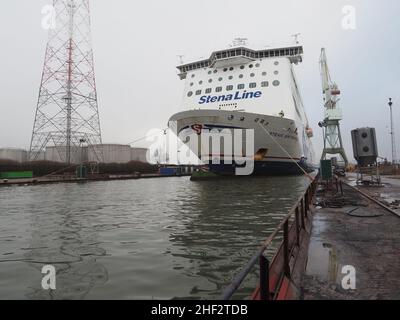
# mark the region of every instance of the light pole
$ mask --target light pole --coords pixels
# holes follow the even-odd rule
[[[392,164],[395,165],[397,164],[396,145],[395,139],[394,124],[393,116],[392,105],[393,105],[392,98],[389,98],[389,103],[388,103],[390,110],[390,114],[391,130],[390,135],[391,133],[392,154]]]

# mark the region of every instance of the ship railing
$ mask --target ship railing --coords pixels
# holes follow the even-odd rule
[[[311,221],[311,211],[312,200],[318,184],[319,176],[317,174],[307,188],[280,223],[265,241],[243,269],[233,280],[229,286],[225,289],[221,297],[222,300],[228,300],[232,298],[248,275],[253,271],[254,267],[258,264],[259,270],[259,286],[252,295],[252,299],[269,300],[276,299],[281,285],[285,276],[290,279],[291,275],[290,259],[295,249],[299,249],[301,244],[301,239]],[[266,256],[266,251],[276,244],[278,238],[282,239],[281,240],[271,260]]]

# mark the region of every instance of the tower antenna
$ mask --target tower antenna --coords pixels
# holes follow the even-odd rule
[[[236,37],[236,39],[235,37],[232,43],[231,46],[232,47],[246,46],[248,41],[248,38]]]
[[[38,99],[30,147],[29,160],[33,161],[38,159],[47,146],[55,146],[60,161],[70,164],[76,162],[81,152],[81,145],[80,141],[85,140],[87,144],[93,151],[94,161],[101,162],[103,157],[101,150],[98,146],[102,142],[98,107],[97,93],[95,79],[93,54],[91,38],[89,0],[54,0],[53,4],[56,15],[57,23],[55,29],[50,29]]]
[[[299,43],[298,39],[301,34],[302,33],[295,33],[297,34],[293,34],[292,36],[294,39],[295,44],[299,44]]]
[[[179,62],[182,66],[184,64],[184,60],[183,59],[184,55],[178,55],[179,61]]]

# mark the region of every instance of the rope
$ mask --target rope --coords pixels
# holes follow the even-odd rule
[[[143,140],[144,140],[149,137],[152,137],[158,135],[158,133],[154,133],[154,134],[149,136],[147,135],[137,139],[127,144],[130,145],[131,145]],[[160,129],[160,132],[164,132],[169,129],[167,128],[163,129]]]
[[[300,169],[304,174],[307,177],[312,181],[315,179],[303,169],[298,163],[280,143],[271,135],[265,127],[260,124],[259,124],[262,129],[264,130],[274,143],[276,143],[280,148]]]

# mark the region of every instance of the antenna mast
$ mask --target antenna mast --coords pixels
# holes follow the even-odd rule
[[[245,38],[238,37],[234,39],[232,43],[231,47],[235,47],[246,46],[247,44],[248,39],[246,38]]]
[[[299,43],[298,39],[301,34],[302,33],[295,33],[297,34],[293,34],[292,36],[294,39],[295,44],[299,44]]]
[[[97,162],[102,162],[102,153],[98,145],[102,143],[98,108],[97,93],[95,79],[93,55],[91,40],[89,0],[54,0],[53,4],[56,14],[56,27],[49,30],[49,37],[46,49],[45,59],[30,147],[29,160],[33,161],[39,160],[46,147],[51,146],[56,147],[59,159],[68,164],[80,162],[81,144],[84,139],[93,151],[94,157]]]

